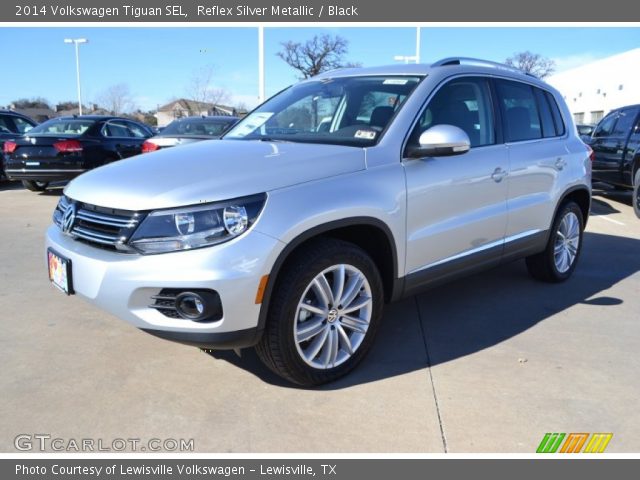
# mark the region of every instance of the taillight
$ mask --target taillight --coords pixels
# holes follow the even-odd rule
[[[152,142],[147,140],[142,145],[142,153],[147,153],[155,151],[159,149],[160,147],[156,144]]]
[[[16,149],[17,148],[17,144],[15,142],[11,141],[5,141],[3,149],[4,153],[9,154],[13,153]]]
[[[82,152],[83,148],[80,142],[76,140],[63,140],[53,144],[53,146],[58,152],[65,153]]]
[[[587,146],[589,153],[589,157],[592,164],[595,160],[595,153],[593,149],[588,145]]]

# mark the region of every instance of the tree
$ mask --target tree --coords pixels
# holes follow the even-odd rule
[[[212,83],[214,74],[214,69],[212,65],[208,65],[193,72],[188,86],[186,92],[189,100],[196,102],[217,105],[225,102],[231,97],[227,89],[214,87]],[[190,112],[193,115],[201,113],[199,112]]]
[[[62,101],[57,104],[55,110],[58,111],[69,110],[78,109],[78,102],[76,101]],[[84,105],[83,108],[87,108]]]
[[[107,88],[98,95],[97,102],[104,108],[115,115],[120,115],[128,111],[133,110],[134,104],[128,84],[120,83]]]
[[[315,36],[311,39],[303,43],[289,41],[281,43],[283,49],[276,54],[280,58],[293,68],[299,71],[302,79],[305,79],[333,69],[352,66],[359,66],[359,64],[349,63],[344,61],[344,57],[347,53],[348,49],[348,40],[342,37],[325,34],[321,36]]]
[[[50,108],[50,104],[48,100],[47,100],[42,97],[35,97],[30,99],[24,98],[12,101],[11,103],[16,109],[39,108]]]
[[[530,73],[542,79],[552,74],[555,70],[555,61],[538,54],[527,51],[515,53],[510,57],[506,59],[505,63],[510,66],[520,69],[526,73]]]

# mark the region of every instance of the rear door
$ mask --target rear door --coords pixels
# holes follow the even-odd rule
[[[115,153],[117,157],[121,159],[130,157],[140,152],[139,146],[139,142],[133,135],[128,125],[129,122],[122,120],[108,120],[103,126],[101,132],[107,141],[108,145],[106,145],[108,149]]]
[[[142,152],[142,145],[146,139],[152,136],[151,132],[138,123],[130,121],[124,121],[127,127],[132,138],[134,139],[132,143],[132,155],[136,155]]]
[[[522,82],[511,80],[496,80],[496,88],[499,106],[503,120],[503,126],[510,164],[510,172],[507,180],[508,190],[508,220],[505,238],[505,253],[519,254],[519,249],[538,248],[536,241],[545,239],[545,232],[549,229],[555,206],[555,196],[561,172],[568,163],[568,153],[565,146],[566,141],[564,124],[553,95],[535,86]]]

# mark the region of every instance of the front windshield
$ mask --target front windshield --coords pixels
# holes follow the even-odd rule
[[[162,131],[162,135],[186,135],[209,136],[220,136],[235,122],[235,118],[221,120],[221,119],[206,119],[201,118],[191,119],[179,119],[172,122]]]
[[[29,131],[29,134],[50,135],[54,136],[59,135],[81,135],[95,123],[95,120],[79,119],[72,119],[58,118],[49,120],[35,127]]]
[[[390,120],[419,82],[422,77],[410,76],[363,76],[361,77],[346,77],[305,82],[294,86],[273,97],[236,125],[225,135],[225,139],[261,140],[324,143],[359,146],[367,146],[375,144]]]

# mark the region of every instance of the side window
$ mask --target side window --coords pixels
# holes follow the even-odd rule
[[[629,133],[632,127],[638,112],[637,109],[624,109],[619,113],[618,118],[613,130],[612,135],[617,136],[622,136],[626,137]]]
[[[508,142],[531,140],[542,138],[542,131],[540,123],[540,117],[533,91],[533,87],[527,84],[503,80],[499,80],[497,84],[498,97],[505,123],[505,140]]]
[[[34,125],[32,123],[28,122],[22,118],[18,117],[13,117],[13,120],[18,133],[24,134],[25,133],[32,129]]]
[[[127,122],[126,125],[127,125],[131,135],[132,136],[136,138],[147,138],[149,135],[142,127],[132,122]]]
[[[536,98],[539,110],[542,129],[542,135],[546,138],[558,136],[555,126],[550,106],[544,92],[540,89],[534,88]]]
[[[617,111],[606,116],[597,126],[593,134],[593,137],[603,137],[610,136],[613,131],[617,116]]]
[[[556,131],[556,135],[560,136],[565,134],[566,129],[560,110],[556,101],[552,94],[548,92],[543,92],[546,98],[551,109],[551,111],[554,121]]]
[[[102,131],[103,136],[108,137],[112,137],[127,138],[132,136],[129,130],[124,122],[114,121],[109,121],[103,126]]]
[[[0,133],[14,133],[13,130],[11,123],[10,125],[10,120],[8,116],[0,115]]]
[[[417,144],[419,138],[422,133],[433,126],[440,124],[454,125],[466,132],[470,140],[471,147],[490,145],[495,143],[495,132],[493,112],[489,87],[487,81],[481,78],[466,77],[453,80],[438,90],[421,115],[418,123],[410,138],[410,143]]]

